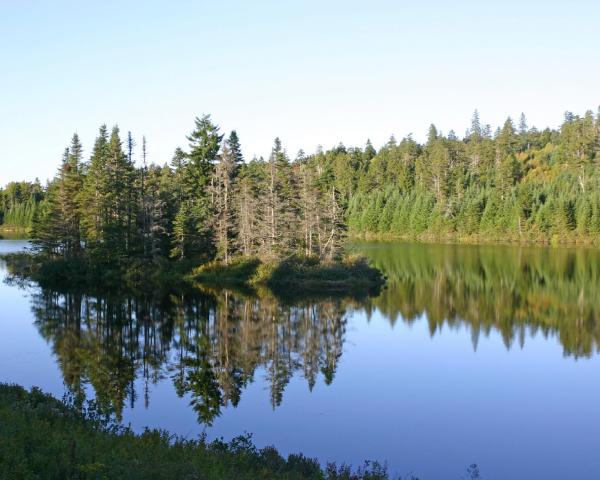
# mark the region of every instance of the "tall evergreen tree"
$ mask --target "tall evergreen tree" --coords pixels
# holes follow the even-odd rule
[[[240,143],[236,130],[232,130],[226,142],[228,148],[237,165],[241,165],[244,161]]]
[[[172,256],[178,258],[184,258],[191,256],[211,257],[214,249],[213,240],[211,232],[212,222],[211,213],[212,203],[209,195],[213,178],[214,164],[217,158],[223,136],[219,134],[219,129],[211,120],[209,114],[195,119],[195,128],[188,137],[190,144],[190,151],[182,174],[183,194],[175,222],[177,234],[174,234]]]
[[[107,195],[110,182],[108,175],[108,131],[106,125],[101,125],[86,172],[81,198],[82,222],[83,235],[89,254],[101,256],[104,249],[105,230],[109,217],[109,209]]]

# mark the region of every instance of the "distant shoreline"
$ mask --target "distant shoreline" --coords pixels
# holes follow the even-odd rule
[[[352,233],[348,236],[350,241],[383,241],[390,242],[397,241],[426,244],[469,245],[478,246],[476,245],[521,246],[530,246],[549,247],[553,246],[576,247],[600,247],[600,235],[596,238],[590,237],[566,237],[557,235],[550,237],[534,237],[529,235],[517,236],[511,234],[507,234],[501,237],[497,236],[465,235],[449,233],[443,234],[422,234],[417,236],[409,235],[401,235],[389,233]]]
[[[21,240],[26,240],[30,239],[29,232],[29,228],[25,228],[3,225],[0,224],[0,239],[18,240],[23,239]]]

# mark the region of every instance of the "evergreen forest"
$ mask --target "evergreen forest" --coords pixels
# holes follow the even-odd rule
[[[169,162],[162,165],[148,164],[146,138],[137,143],[130,132],[123,136],[117,127],[101,127],[88,159],[76,133],[66,149],[56,176],[43,188],[39,182],[10,183],[0,191],[0,228],[29,228],[40,250],[67,258],[83,256],[105,262],[119,262],[127,258],[220,260],[226,263],[236,255],[278,258],[294,254],[332,260],[339,256],[345,235],[370,238],[445,239],[455,241],[495,241],[575,243],[595,243],[600,229],[600,113],[588,111],[582,116],[567,112],[559,129],[529,127],[524,114],[516,124],[510,117],[495,131],[481,120],[476,110],[462,139],[453,131],[444,134],[431,124],[425,144],[418,143],[409,135],[399,141],[392,136],[378,151],[368,140],[364,148],[339,146],[309,154],[301,151],[292,159],[277,137],[268,158],[244,159],[236,130],[225,136],[208,115],[196,118],[194,128],[187,138],[187,148],[177,148]]]

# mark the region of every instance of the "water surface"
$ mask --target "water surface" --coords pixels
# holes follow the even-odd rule
[[[164,428],[191,437],[205,431],[210,438],[252,432],[257,446],[273,444],[284,453],[300,451],[320,459],[357,464],[368,458],[387,460],[391,471],[401,474],[413,472],[426,479],[459,478],[469,464],[477,461],[486,479],[523,478],[598,478],[600,474],[597,427],[600,421],[600,360],[598,356],[600,301],[600,253],[594,250],[420,245],[396,243],[365,243],[354,245],[388,275],[388,287],[376,298],[301,298],[286,302],[265,292],[258,294],[200,289],[146,294],[103,294],[96,292],[62,292],[5,282],[0,285],[0,381],[40,387],[60,397],[67,391],[97,399],[138,431],[145,426]],[[2,240],[0,253],[25,247],[25,242]],[[6,277],[6,267],[0,264],[0,276]]]

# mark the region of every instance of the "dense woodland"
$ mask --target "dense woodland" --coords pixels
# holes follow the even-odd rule
[[[4,188],[0,188],[0,227],[3,227],[18,230],[28,230],[31,226],[35,212],[39,204],[44,197],[44,190],[37,179],[34,183],[26,182],[11,182]]]
[[[169,165],[146,165],[146,141],[142,140],[140,153],[130,133],[123,142],[116,127],[110,132],[102,126],[90,157],[86,162],[79,139],[75,134],[55,178],[44,189],[37,183],[12,183],[0,192],[0,216],[7,225],[33,225],[33,232],[43,250],[69,257],[85,254],[108,260],[130,257],[161,258],[219,258],[226,261],[235,254],[275,257],[297,252],[331,259],[337,255],[346,229],[353,235],[414,238],[496,239],[522,241],[594,242],[600,232],[600,115],[589,111],[580,116],[567,112],[559,130],[530,128],[523,114],[516,126],[510,118],[493,133],[490,126],[482,123],[477,112],[462,139],[452,131],[445,135],[431,125],[425,145],[408,136],[398,142],[394,137],[377,151],[368,140],[364,149],[339,146],[307,156],[301,150],[292,161],[277,138],[269,157],[244,161],[236,131],[225,137],[207,115],[197,119],[187,150],[177,149]]]
[[[196,119],[194,131],[188,136],[189,150],[177,149],[169,165],[146,165],[146,140],[142,140],[141,166],[135,167],[134,154],[135,143],[130,133],[122,142],[118,126],[109,133],[105,125],[101,127],[89,161],[84,161],[83,148],[76,133],[65,152],[58,174],[47,186],[44,199],[35,210],[32,221],[32,235],[38,248],[44,252],[67,258],[84,257],[107,263],[120,263],[123,259],[140,258],[159,260],[164,258],[209,260],[216,258],[227,263],[233,255],[256,256],[269,259],[298,254],[332,260],[338,256],[344,228],[339,196],[331,170],[323,170],[319,164],[302,159],[291,163],[278,138],[267,161],[259,159],[244,163],[238,138],[235,130],[225,139],[208,115]]]
[[[600,231],[600,178],[598,168],[600,153],[600,110],[596,116],[590,110],[582,117],[567,112],[559,130],[529,128],[524,114],[516,127],[510,117],[493,135],[489,125],[481,125],[477,110],[463,139],[459,139],[453,131],[444,136],[431,125],[425,145],[420,145],[408,137],[397,143],[393,138],[377,153],[367,145],[361,159],[355,156],[360,174],[352,179],[339,173],[340,187],[348,199],[347,217],[350,230],[357,233],[414,237],[443,237],[448,236],[480,239],[566,241],[594,239]]]

